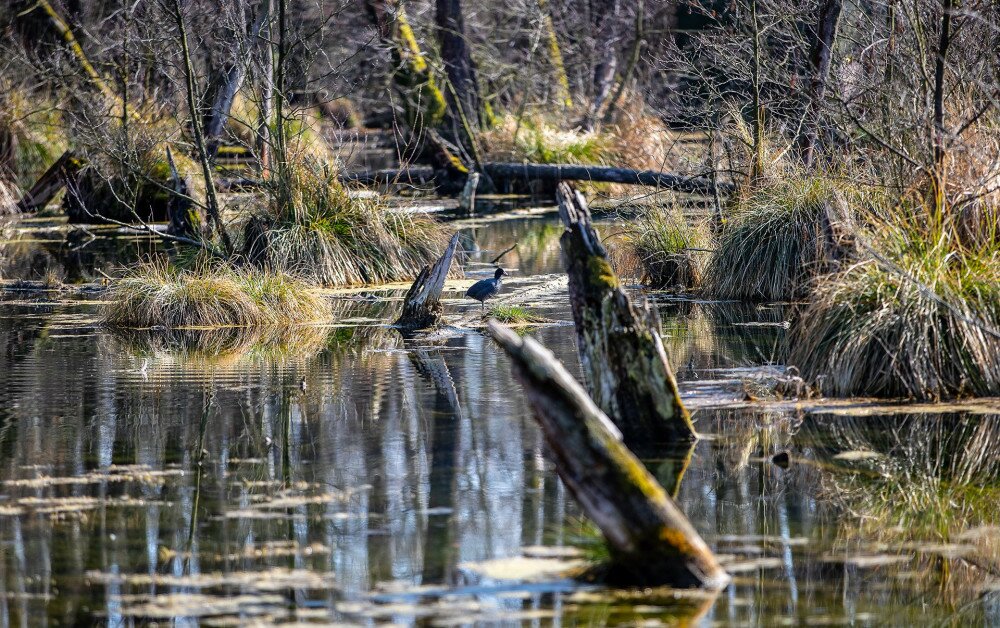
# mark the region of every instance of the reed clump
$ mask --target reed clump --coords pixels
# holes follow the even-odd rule
[[[436,260],[447,243],[447,235],[439,223],[427,215],[393,210],[380,194],[351,192],[339,183],[334,172],[313,165],[299,165],[289,170],[281,188],[269,190],[267,205],[252,211],[243,228],[243,253],[255,266],[280,273],[291,273],[313,282],[328,286],[371,284],[411,280],[423,266]]]
[[[715,252],[707,268],[706,277],[710,292],[718,298],[752,301],[776,301],[800,299],[808,295],[816,278],[835,269],[839,261],[851,257],[848,226],[858,206],[869,203],[858,190],[849,188],[838,179],[822,176],[792,176],[756,186],[735,200],[731,216],[723,228]]]
[[[824,394],[841,396],[858,395],[928,399],[1000,395],[1000,243],[996,240],[964,247],[951,219],[930,227],[933,217],[900,211],[889,221],[871,220],[867,258],[823,279],[791,332],[789,362],[797,366],[806,380],[817,383]]]
[[[162,262],[149,262],[140,265],[112,286],[103,309],[103,321],[111,327],[162,327],[169,329],[196,327],[261,327],[302,324],[324,320],[330,313],[330,305],[305,283],[288,275],[252,269],[235,268],[228,264],[201,263],[185,270]]]
[[[620,276],[634,278],[647,287],[654,289],[675,288],[691,291],[701,285],[703,274],[703,254],[711,245],[711,235],[703,220],[689,219],[676,207],[663,205],[653,205],[643,209],[630,226],[611,247],[612,262]]]

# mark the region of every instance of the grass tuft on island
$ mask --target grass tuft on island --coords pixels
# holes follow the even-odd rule
[[[182,269],[159,262],[149,262],[141,265],[114,284],[108,294],[108,300],[103,309],[103,320],[109,326],[123,328],[145,328],[161,326],[168,329],[187,328],[245,327],[249,328],[310,323],[325,320],[330,312],[329,303],[301,281],[286,274],[250,269],[235,269],[225,264],[198,264],[190,269]]]
[[[542,324],[551,322],[551,320],[535,313],[530,309],[524,306],[511,304],[504,304],[498,303],[493,305],[487,310],[486,318],[496,320],[507,325],[518,324]]]
[[[793,176],[773,182],[764,183],[735,200],[731,217],[723,229],[718,244],[707,269],[706,280],[712,295],[718,298],[751,301],[782,301],[802,298],[808,295],[816,278],[833,270],[837,260],[849,254],[836,233],[838,225],[850,222],[856,204],[865,204],[859,192],[849,190],[835,178]]]
[[[963,246],[952,227],[926,227],[927,215],[914,215],[909,224],[898,213],[892,221],[872,226],[872,256],[820,281],[811,303],[791,330],[789,363],[796,365],[806,380],[819,384],[823,394],[841,396],[858,395],[928,399],[1000,395],[1000,251],[1000,242],[995,240],[971,247]]]
[[[678,209],[668,206],[656,205],[643,210],[628,231],[622,235],[621,241],[610,247],[613,265],[620,276],[634,278],[651,289],[677,288],[689,290],[699,287],[702,280],[702,262],[699,252],[710,247],[711,237],[704,222],[690,222]]]
[[[427,215],[399,211],[389,207],[383,195],[353,192],[339,184],[335,172],[310,165],[299,165],[289,173],[290,182],[282,189],[269,191],[269,206],[255,210],[244,226],[243,254],[257,266],[278,273],[291,273],[316,283],[330,287],[412,280],[423,266],[436,260],[447,243],[447,234],[442,225]]]

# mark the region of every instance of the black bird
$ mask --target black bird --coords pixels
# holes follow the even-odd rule
[[[482,309],[485,310],[485,301],[497,295],[500,290],[502,281],[501,276],[510,275],[501,268],[497,268],[493,278],[481,280],[472,285],[467,291],[466,296],[467,297],[480,301],[482,305]]]

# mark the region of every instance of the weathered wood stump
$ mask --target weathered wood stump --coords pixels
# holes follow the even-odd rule
[[[403,330],[412,331],[429,328],[437,324],[443,310],[440,300],[444,285],[449,273],[458,244],[459,233],[454,233],[444,254],[432,266],[428,265],[424,266],[405,296],[403,310],[395,325]]]
[[[612,552],[611,576],[616,580],[642,586],[663,585],[717,589],[725,586],[730,579],[698,533],[660,485],[622,441],[619,431],[551,352],[529,337],[522,339],[508,328],[491,321],[488,326],[492,336],[511,358],[515,376],[522,386],[544,435],[559,475],[587,515],[601,530]]]
[[[693,440],[697,438],[690,416],[683,405],[659,335],[659,319],[644,301],[640,306],[633,305],[621,286],[607,259],[607,253],[591,223],[589,210],[583,195],[563,182],[558,188],[559,214],[566,228],[560,240],[563,258],[569,278],[569,290],[582,368],[587,387],[600,408],[615,422],[630,446]]]

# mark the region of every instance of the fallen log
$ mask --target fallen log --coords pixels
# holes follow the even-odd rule
[[[18,210],[22,212],[33,212],[44,208],[60,190],[64,188],[71,179],[75,178],[82,165],[82,161],[70,151],[66,151],[43,173],[31,188],[24,195],[18,205]]]
[[[510,357],[514,374],[522,386],[546,440],[560,477],[591,520],[600,528],[611,550],[610,576],[616,581],[641,586],[663,585],[720,589],[728,583],[729,577],[688,520],[656,480],[621,440],[621,434],[553,354],[530,337],[521,338],[508,328],[491,321],[488,326],[491,335]]]
[[[688,413],[684,407],[659,334],[659,320],[648,304],[634,305],[621,287],[607,259],[607,253],[591,223],[589,210],[584,196],[565,183],[560,183],[557,193],[560,217],[566,229],[560,239],[563,260],[569,278],[569,291],[583,375],[588,389],[600,408],[615,422],[630,446],[659,444],[695,440],[697,436]]]
[[[666,172],[602,166],[582,165],[516,163],[488,162],[483,165],[484,171],[497,183],[517,180],[530,181],[589,181],[651,186],[673,191],[696,194],[711,195],[714,190],[712,181],[703,177],[686,177]],[[734,184],[718,183],[719,194],[729,194],[736,190]]]
[[[444,285],[449,273],[458,244],[459,234],[454,233],[443,255],[431,266],[425,264],[405,296],[403,310],[395,326],[407,331],[412,331],[429,328],[437,324],[443,310],[440,300]]]

